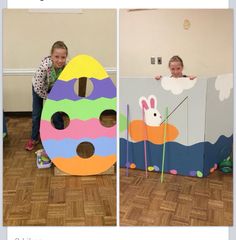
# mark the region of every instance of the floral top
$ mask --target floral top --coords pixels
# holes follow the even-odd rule
[[[40,97],[46,100],[48,91],[50,90],[57,79],[59,75],[63,69],[64,68],[60,69],[56,72],[53,66],[52,60],[50,56],[48,56],[42,60],[40,65],[33,76],[32,83],[34,90],[38,95]]]

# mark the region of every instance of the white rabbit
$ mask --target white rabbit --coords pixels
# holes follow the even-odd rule
[[[155,96],[154,95],[150,95],[148,98],[142,97],[139,100],[139,104],[142,110],[144,110],[144,120],[147,125],[152,126],[160,126],[160,125],[162,121],[162,117],[158,110],[157,109],[157,100]]]

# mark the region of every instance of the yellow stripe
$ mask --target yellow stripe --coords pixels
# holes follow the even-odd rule
[[[71,60],[64,69],[60,75],[58,79],[65,81],[68,81],[74,78],[79,78],[84,77],[91,78],[95,78],[99,80],[103,80],[103,79],[108,77],[108,76],[105,70],[99,62],[95,59],[87,55],[78,55]]]

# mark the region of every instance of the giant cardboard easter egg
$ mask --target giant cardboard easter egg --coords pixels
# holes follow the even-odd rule
[[[101,114],[107,110],[115,112],[116,108],[116,88],[104,69],[98,61],[91,57],[86,55],[78,55],[69,62],[60,75],[49,94],[42,111],[40,129],[40,134],[43,146],[49,157],[56,166],[62,171],[72,175],[90,175],[99,174],[110,168],[116,161],[116,125],[109,127],[104,126],[100,120]],[[85,97],[80,97],[74,90],[74,86],[79,78],[89,78],[93,85],[93,90],[89,96]],[[61,130],[51,124],[51,120],[55,113],[59,113],[64,111],[68,116],[70,121],[68,126]],[[90,156],[84,157],[82,152],[83,150],[83,145],[91,147],[93,151]]]

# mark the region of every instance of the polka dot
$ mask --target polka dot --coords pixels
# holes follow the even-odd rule
[[[152,166],[148,166],[148,171],[153,171],[154,169],[154,167]]]
[[[126,162],[125,167],[130,167],[130,162]]]
[[[197,172],[195,171],[190,171],[189,174],[191,176],[196,176]]]
[[[135,169],[136,168],[136,164],[135,163],[131,163],[130,166],[131,169]]]
[[[197,171],[197,177],[201,177],[199,178],[203,177],[203,173],[201,171]]]
[[[216,170],[215,169],[214,167],[210,169],[211,174],[212,173]]]
[[[176,175],[177,174],[177,170],[173,169],[169,171],[171,174]]]
[[[158,166],[155,165],[153,166],[155,171],[159,171],[160,170]]]

